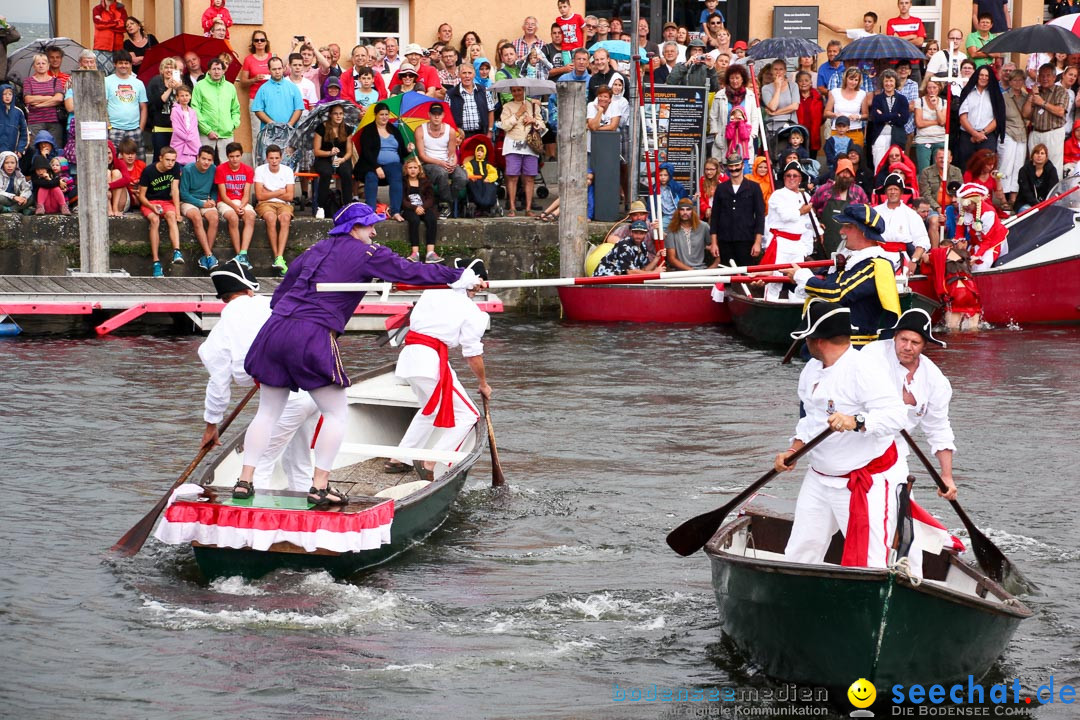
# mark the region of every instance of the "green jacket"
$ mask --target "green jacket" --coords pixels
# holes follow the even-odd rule
[[[240,107],[235,86],[224,79],[216,83],[208,76],[195,83],[191,103],[198,116],[198,126],[200,134],[205,135],[212,131],[221,137],[231,137],[240,123]]]

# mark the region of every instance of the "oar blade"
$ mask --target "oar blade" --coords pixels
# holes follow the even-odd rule
[[[726,505],[708,513],[694,517],[684,522],[669,533],[666,538],[666,542],[675,552],[684,557],[692,555],[704,547],[719,528],[727,514],[730,506]]]
[[[979,530],[973,526],[968,528],[970,541],[978,564],[989,577],[1000,584],[1011,594],[1035,594],[1039,592],[1038,586],[1027,579],[1002,551]]]
[[[161,511],[160,507],[156,506],[110,548],[111,552],[122,557],[132,557],[140,551],[152,530]]]

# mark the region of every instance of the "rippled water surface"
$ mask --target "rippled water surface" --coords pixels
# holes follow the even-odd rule
[[[721,641],[705,556],[678,558],[662,541],[674,524],[721,504],[770,467],[772,453],[785,448],[795,420],[798,365],[781,367],[776,354],[746,345],[725,330],[653,327],[586,327],[508,316],[497,317],[487,343],[489,372],[496,394],[492,410],[509,487],[493,493],[486,459],[477,465],[446,526],[402,559],[346,583],[322,574],[281,573],[256,581],[202,582],[189,550],[151,541],[135,560],[110,561],[104,551],[150,508],[197,451],[204,380],[195,337],[22,338],[0,342],[5,461],[0,467],[4,503],[0,526],[0,718],[448,718],[675,717],[670,706],[614,704],[613,686],[777,688]],[[1080,423],[1080,330],[993,331],[950,340],[950,348],[933,355],[953,381],[961,503],[978,524],[1044,591],[992,674],[1036,687],[1053,675],[1057,684],[1080,682],[1077,428]],[[342,346],[356,371],[393,358],[368,336],[353,335]],[[929,480],[921,476],[922,498],[953,528],[961,527],[947,506],[929,498]],[[769,486],[773,494],[795,497],[796,477]],[[1076,717],[1060,704],[1039,709],[1037,717]]]

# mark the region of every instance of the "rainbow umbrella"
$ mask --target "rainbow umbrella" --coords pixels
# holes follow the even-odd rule
[[[453,131],[457,130],[453,120],[450,107],[445,101],[441,101],[420,92],[411,91],[406,93],[392,96],[380,103],[387,105],[391,115],[391,122],[397,124],[406,143],[413,143],[415,139],[415,132],[416,128],[428,121],[430,109],[433,105],[441,105],[444,110],[444,121]],[[357,128],[357,134],[367,125],[375,122],[375,114],[374,110],[376,103],[368,106]]]

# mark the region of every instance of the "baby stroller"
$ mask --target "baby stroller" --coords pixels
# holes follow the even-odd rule
[[[483,175],[478,179],[470,179],[466,185],[466,198],[467,202],[464,213],[464,217],[474,217],[485,214],[502,215],[502,209],[498,202],[500,173],[495,164],[495,145],[487,135],[475,135],[464,140],[459,148],[459,164],[471,175]],[[483,158],[477,157],[477,147],[484,148]]]

